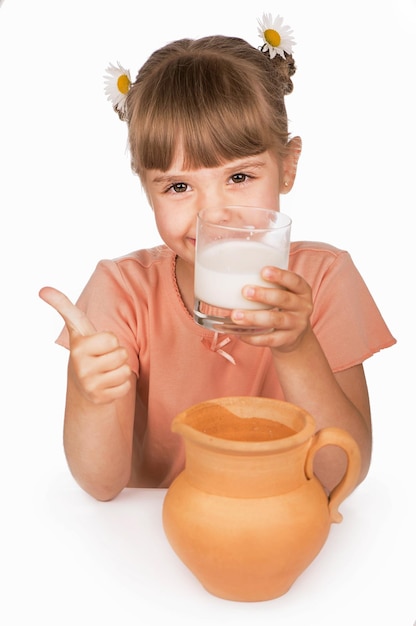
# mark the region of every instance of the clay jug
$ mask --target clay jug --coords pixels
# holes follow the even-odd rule
[[[283,595],[317,555],[326,541],[331,523],[343,520],[337,508],[357,484],[360,468],[360,452],[355,440],[346,432],[337,428],[325,428],[317,433],[314,419],[304,410],[288,402],[254,397],[228,397],[204,402],[191,407],[175,417],[171,429],[183,437],[186,457],[185,468],[168,489],[163,504],[163,523],[166,536],[176,554],[211,594],[232,601],[266,601]],[[348,460],[346,472],[339,485],[328,496],[312,471],[315,453],[324,445],[339,445],[346,453]]]

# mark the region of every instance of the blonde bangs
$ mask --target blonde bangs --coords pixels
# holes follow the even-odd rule
[[[204,105],[201,103],[196,110],[179,110],[175,106],[175,111],[159,113],[145,124],[140,134],[140,139],[136,144],[134,159],[138,170],[155,169],[168,171],[179,147],[184,156],[183,168],[192,169],[203,167],[215,167],[226,161],[250,155],[259,154],[270,148],[270,133],[267,133],[261,118],[243,106],[237,116],[235,110],[228,109],[203,112]]]
[[[269,149],[280,150],[288,142],[287,128],[275,127],[276,112],[270,104],[270,99],[254,76],[248,72],[246,62],[241,59],[228,60],[225,55],[213,54],[212,50],[186,51],[181,50],[180,58],[171,58],[160,66],[157,73],[143,76],[147,90],[140,89],[141,79],[140,74],[128,97],[129,139],[133,168],[140,176],[143,170],[154,169],[166,171],[170,168],[179,148],[184,156],[183,168],[215,167],[227,161],[264,152]]]

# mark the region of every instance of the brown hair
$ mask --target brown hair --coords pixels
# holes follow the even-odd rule
[[[284,156],[288,140],[288,124],[284,98],[293,88],[291,78],[296,69],[292,56],[269,58],[268,52],[262,52],[241,39],[223,36],[212,36],[195,40],[183,39],[169,44],[154,52],[142,67],[127,96],[127,116],[130,149],[133,170],[140,175],[145,168],[166,171],[171,165],[178,147],[182,147],[185,168],[216,167],[225,161],[261,153],[271,148],[279,156]]]

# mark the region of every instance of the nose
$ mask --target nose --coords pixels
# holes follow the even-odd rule
[[[225,191],[219,186],[217,186],[212,182],[204,189],[198,191],[197,206],[198,212],[204,209],[214,209],[218,210],[222,209],[229,204],[229,200],[226,195]]]
[[[215,224],[223,226],[231,225],[233,217],[232,215],[232,211],[224,206],[206,207],[199,212],[203,220],[212,224]]]

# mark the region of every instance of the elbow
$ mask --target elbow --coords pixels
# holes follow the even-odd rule
[[[368,475],[371,463],[373,445],[371,432],[369,432],[367,436],[362,441],[358,442],[359,444],[361,456],[361,468],[359,477],[357,485],[363,482]]]
[[[330,493],[342,480],[348,470],[348,457],[344,450],[337,446],[333,445],[327,445],[319,450],[315,457],[314,466],[314,473],[320,481],[327,493]],[[369,471],[371,461],[372,447],[372,437],[370,432],[363,437],[361,437],[359,441],[355,438],[360,451],[360,471],[355,485],[353,490],[364,481]]]
[[[121,477],[117,480],[106,481],[95,478],[89,479],[84,476],[78,476],[73,473],[73,477],[80,487],[84,491],[94,499],[101,502],[108,502],[115,499],[127,485],[130,477]]]
[[[96,500],[100,502],[109,502],[113,500],[118,496],[122,489],[115,491],[111,490],[99,489],[95,489],[88,492],[90,496],[91,496]]]

